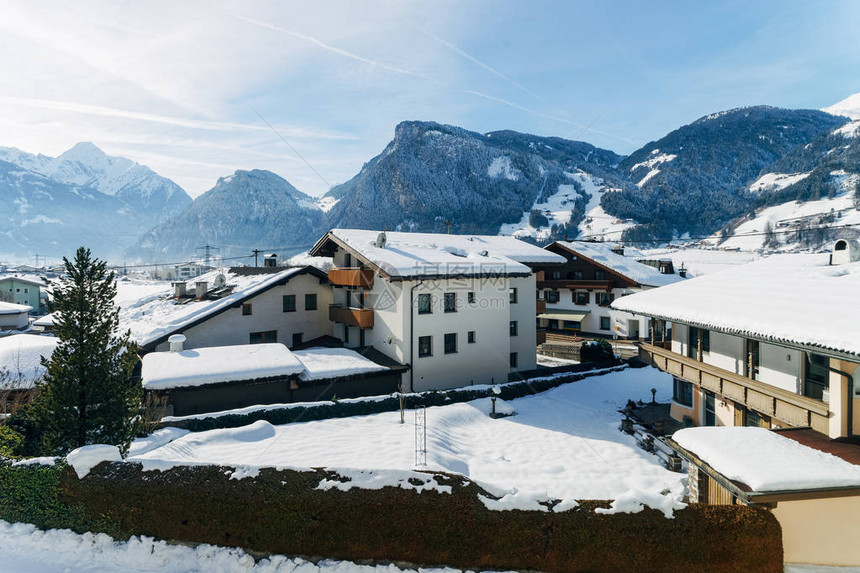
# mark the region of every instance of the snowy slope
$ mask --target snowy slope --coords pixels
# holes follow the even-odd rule
[[[853,120],[860,120],[860,93],[856,93],[837,103],[820,110],[833,115],[849,117]]]

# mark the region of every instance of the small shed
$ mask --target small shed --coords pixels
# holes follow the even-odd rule
[[[29,325],[29,312],[33,310],[32,306],[5,302],[0,302],[0,332],[5,331],[18,331],[26,329]]]

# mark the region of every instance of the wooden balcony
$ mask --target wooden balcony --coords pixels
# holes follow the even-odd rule
[[[329,318],[331,321],[361,328],[373,328],[374,322],[374,312],[372,308],[345,308],[338,304],[332,304],[329,309]]]
[[[655,345],[640,343],[640,358],[666,372],[751,409],[767,415],[795,427],[810,427],[819,432],[827,434],[829,430],[829,406],[824,402],[745,377],[730,371],[695,360]]]
[[[536,332],[536,345],[540,345],[546,343],[547,337],[547,333],[545,329],[537,329]]]
[[[542,314],[546,312],[546,300],[542,299],[537,299],[536,302],[536,314]]]
[[[347,268],[331,268],[328,272],[328,279],[332,285],[337,286],[372,288],[374,281],[374,272],[370,269],[353,267]]]

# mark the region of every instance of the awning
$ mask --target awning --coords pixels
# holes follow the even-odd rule
[[[547,312],[537,315],[537,318],[544,319],[548,319],[572,321],[580,321],[591,312],[588,310],[570,310],[554,309],[550,312]]]

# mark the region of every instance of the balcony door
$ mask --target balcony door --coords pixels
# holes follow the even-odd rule
[[[716,400],[714,392],[705,391],[704,396],[705,397],[704,404],[704,426],[716,426]]]

